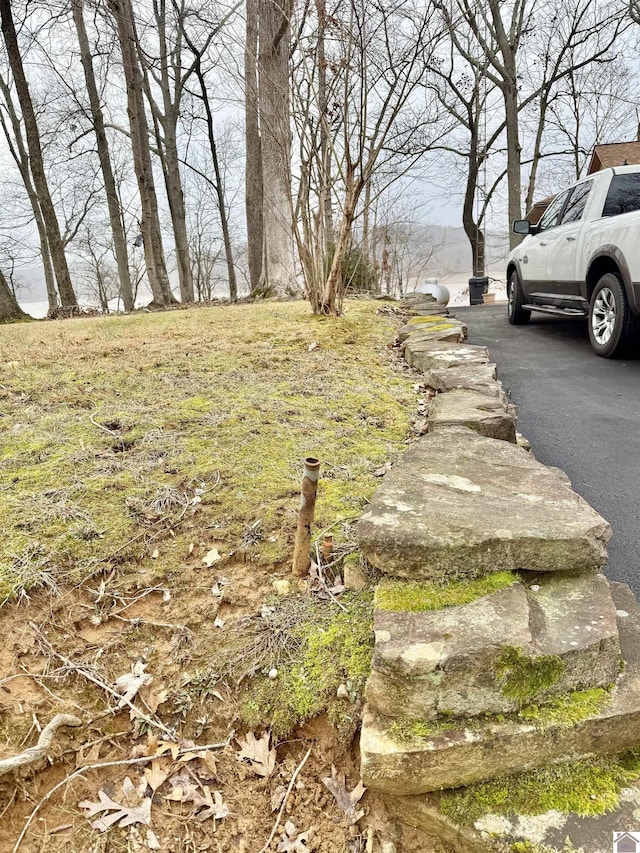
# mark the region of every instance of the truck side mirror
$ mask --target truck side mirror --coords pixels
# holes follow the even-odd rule
[[[513,232],[517,234],[524,235],[529,235],[532,231],[531,223],[527,220],[515,220],[513,223]]]

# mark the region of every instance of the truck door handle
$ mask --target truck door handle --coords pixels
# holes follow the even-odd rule
[[[547,244],[548,243],[544,242],[541,241],[539,245],[542,246],[546,246]]]
[[[566,239],[569,242],[573,242],[577,239],[575,237],[571,236],[567,236]]]

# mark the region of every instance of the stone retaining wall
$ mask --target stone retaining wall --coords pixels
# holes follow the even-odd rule
[[[476,815],[460,816],[450,803],[463,802],[467,786],[498,779],[518,781],[514,775],[554,767],[553,778],[580,778],[580,763],[640,746],[640,610],[628,587],[609,583],[601,573],[611,532],[608,523],[574,492],[564,472],[543,466],[516,441],[516,412],[509,403],[486,348],[468,345],[465,325],[452,318],[433,316],[433,306],[414,294],[405,304],[414,315],[397,335],[408,363],[424,373],[424,382],[438,393],[429,405],[428,434],[417,440],[388,474],[356,527],[360,551],[385,575],[375,595],[375,648],[361,736],[362,777],[367,786],[383,795],[392,814],[461,851],[517,850],[520,842],[550,850],[562,850],[570,826],[572,842],[586,853],[599,853],[603,843],[591,821],[601,829],[609,818],[581,818],[571,813],[572,791],[565,798],[565,809],[552,809],[533,818],[509,813],[508,795],[498,814]],[[607,806],[616,806],[616,791]]]

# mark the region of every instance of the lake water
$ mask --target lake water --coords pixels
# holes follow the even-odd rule
[[[458,276],[443,276],[438,280],[449,290],[451,298],[449,303],[451,307],[469,306],[468,280]],[[20,302],[22,309],[35,319],[41,319],[46,317],[48,310],[48,301],[38,301],[24,302]],[[496,301],[506,301],[506,289],[504,281],[492,277],[492,281],[489,290],[496,293]],[[117,304],[113,303],[112,309],[117,311]],[[92,307],[87,303],[82,306],[86,308]]]

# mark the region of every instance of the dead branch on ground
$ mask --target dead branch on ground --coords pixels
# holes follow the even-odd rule
[[[43,729],[36,745],[27,749],[20,753],[11,757],[0,760],[0,777],[18,768],[35,762],[45,757],[58,729],[64,726],[82,726],[82,720],[75,716],[61,713],[56,715]]]

